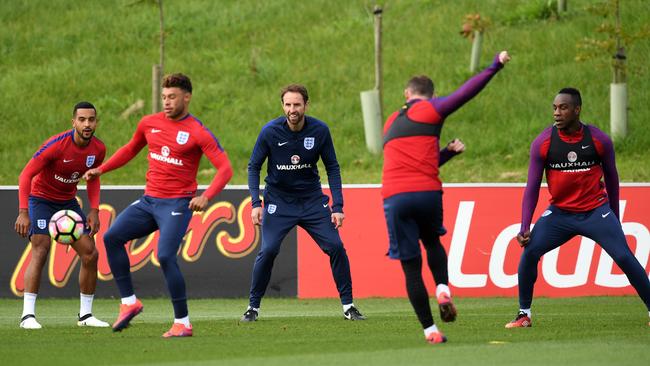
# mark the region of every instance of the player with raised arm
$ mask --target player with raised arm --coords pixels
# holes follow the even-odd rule
[[[232,176],[232,168],[226,153],[213,133],[197,118],[188,112],[192,94],[192,85],[189,78],[182,74],[172,74],[164,77],[162,95],[164,112],[145,116],[139,123],[131,140],[117,151],[109,160],[98,168],[88,171],[83,178],[90,179],[123,166],[137,155],[144,147],[148,147],[148,168],[146,176],[146,188],[143,196],[120,213],[104,237],[109,264],[121,296],[120,314],[112,327],[114,331],[120,331],[128,326],[131,320],[144,309],[141,301],[136,298],[130,272],[130,263],[124,244],[131,240],[148,235],[156,230],[160,231],[157,253],[174,309],[174,321],[172,327],[162,337],[179,337],[192,336],[193,331],[189,318],[185,282],[177,262],[177,253],[194,211],[204,211],[211,199],[220,193]],[[197,195],[197,183],[196,178],[200,160],[204,154],[218,171],[208,188],[202,193]]]
[[[98,255],[93,237],[99,228],[98,210],[100,198],[100,180],[88,182],[87,191],[90,209],[86,218],[76,198],[77,188],[80,178],[88,169],[98,166],[104,159],[106,150],[104,144],[94,136],[98,121],[95,107],[90,102],[80,102],[75,105],[73,110],[72,129],[49,138],[33,156],[21,173],[19,179],[19,212],[14,228],[20,236],[30,238],[32,247],[31,258],[24,276],[23,312],[20,327],[26,329],[42,329],[35,316],[35,305],[43,268],[52,242],[48,229],[48,222],[53,214],[63,209],[72,210],[81,216],[85,224],[84,234],[71,245],[81,259],[81,267],[79,275],[80,297],[80,306],[78,326],[108,327],[108,323],[102,321],[92,316],[92,306],[97,278],[97,265]]]
[[[439,166],[446,157],[439,152],[439,138],[445,118],[477,95],[510,59],[506,50],[496,55],[492,65],[473,77],[451,95],[444,97],[435,97],[433,81],[426,75],[412,77],[404,90],[406,102],[400,110],[395,112],[388,118],[384,128],[384,160],[382,180],[382,194],[389,239],[389,258],[400,260],[405,279],[408,297],[423,328],[426,340],[433,344],[445,342],[446,338],[433,322],[428,293],[422,278],[422,261],[420,240],[427,252],[427,263],[437,284],[436,295],[442,320],[447,322],[455,320],[457,314],[448,285],[447,255],[440,241],[440,235],[443,231],[442,196],[442,184],[439,177]]]

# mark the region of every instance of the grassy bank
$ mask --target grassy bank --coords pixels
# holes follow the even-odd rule
[[[313,101],[309,113],[330,123],[345,183],[378,183],[381,175],[381,159],[365,150],[359,92],[374,87],[372,1],[202,1],[165,1],[166,37],[165,72],[180,71],[190,74],[195,85],[191,111],[212,129],[229,153],[235,170],[234,185],[246,183],[246,164],[260,128],[267,121],[281,114],[278,89],[290,81],[307,84]],[[468,151],[443,170],[443,179],[448,182],[525,182],[530,141],[552,120],[551,102],[557,90],[569,84],[583,90],[583,119],[609,132],[609,56],[581,63],[575,61],[577,42],[586,37],[598,37],[594,30],[605,20],[584,10],[587,0],[569,2],[569,13],[559,19],[537,19],[529,1],[507,0],[469,1],[385,1],[384,6],[384,117],[401,106],[404,82],[413,74],[426,73],[433,77],[439,95],[449,94],[469,76],[468,70],[471,43],[458,34],[465,14],[478,12],[493,21],[483,44],[482,64],[487,65],[498,50],[509,49],[514,59],[476,99],[448,118],[441,140],[462,137]],[[71,107],[79,100],[90,100],[98,107],[101,121],[97,135],[107,144],[110,155],[130,138],[142,113],[121,120],[120,113],[139,98],[145,101],[144,113],[150,110],[151,67],[158,59],[158,10],[152,3],[127,0],[72,2],[60,0],[19,2],[0,0],[0,17],[4,30],[0,35],[0,81],[4,94],[0,101],[0,123],[5,134],[0,151],[0,185],[14,185],[23,166],[46,138],[70,126]],[[620,176],[623,181],[650,181],[650,130],[645,126],[650,118],[650,73],[646,58],[650,51],[650,42],[646,39],[628,48],[630,137],[616,144]],[[142,152],[132,163],[102,178],[105,184],[143,184],[147,161]],[[650,7],[644,0],[622,2],[622,24],[632,30],[645,24]],[[209,183],[214,172],[204,158],[198,180],[202,184]]]

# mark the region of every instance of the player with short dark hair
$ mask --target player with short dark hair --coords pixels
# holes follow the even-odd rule
[[[413,94],[428,96],[434,96],[434,85],[432,80],[428,76],[424,75],[413,76],[407,83],[406,89],[410,90]]]
[[[313,117],[305,115],[308,105],[308,92],[303,85],[291,84],[281,90],[280,96],[285,115],[268,122],[261,130],[251,156],[248,167],[248,184],[252,199],[252,222],[262,226],[262,243],[253,268],[249,305],[240,321],[257,321],[260,305],[270,279],[274,260],[287,233],[296,226],[303,227],[329,257],[333,276],[341,299],[345,319],[354,320],[366,319],[353,304],[352,287],[349,260],[338,231],[344,221],[342,186],[339,166],[328,126],[323,122]],[[329,198],[322,192],[317,163],[320,157],[324,161],[333,201],[330,209]],[[261,167],[268,157],[267,174],[263,205],[259,197],[260,173]]]
[[[543,130],[531,144],[528,177],[522,204],[522,221],[517,240],[524,249],[518,266],[519,299],[520,309],[515,319],[504,326],[508,328],[532,327],[531,312],[534,284],[537,278],[537,268],[540,258],[546,253],[562,245],[576,235],[588,237],[598,243],[624,272],[650,312],[650,283],[646,272],[629,248],[621,225],[619,211],[619,182],[612,140],[604,132],[592,125],[584,124],[580,119],[582,101],[579,90],[572,88],[562,88],[553,100],[554,124]],[[532,217],[537,204],[542,176],[545,170],[550,197],[550,204],[530,231]]]
[[[160,231],[157,254],[174,307],[174,323],[168,332],[164,333],[162,337],[177,337],[192,336],[193,332],[188,313],[185,282],[177,262],[177,253],[194,211],[203,211],[211,199],[220,193],[232,176],[232,168],[226,153],[213,133],[197,118],[188,112],[192,94],[192,85],[189,78],[182,74],[173,74],[165,77],[162,90],[163,112],[145,116],[141,119],[131,140],[117,151],[109,160],[98,168],[87,172],[84,178],[89,179],[123,166],[147,145],[149,166],[146,176],[147,182],[144,195],[120,213],[104,236],[104,240],[110,267],[120,292],[121,298],[120,312],[113,326],[113,331],[122,331],[143,308],[142,302],[136,298],[131,277],[129,260],[124,244],[128,241],[148,235],[156,230]],[[217,173],[207,190],[198,195],[196,178],[200,160],[204,154],[217,169]]]
[[[442,209],[442,184],[439,178],[439,166],[443,160],[439,150],[439,138],[445,118],[458,109],[481,91],[510,58],[507,52],[503,51],[496,56],[491,66],[469,80],[455,92],[445,97],[435,97],[433,81],[425,75],[415,76],[409,80],[404,91],[406,104],[388,118],[384,128],[384,160],[382,180],[382,194],[390,245],[389,258],[400,260],[405,279],[408,296],[422,326],[426,340],[432,344],[445,342],[446,338],[438,329],[433,320],[427,291],[422,278],[422,261],[420,240],[427,252],[427,262],[437,284],[436,293],[442,321],[455,321],[456,309],[452,301],[448,282],[447,255],[440,241],[440,235],[444,233]]]
[[[557,93],[560,94],[565,94],[567,95],[571,98],[573,106],[580,107],[582,106],[582,99],[579,90],[569,87],[565,87],[567,88],[563,88]]]
[[[176,87],[190,94],[191,94],[193,90],[191,80],[186,75],[179,73],[167,75],[164,79],[162,83],[162,88],[172,88]]]
[[[88,169],[98,166],[104,159],[106,150],[103,142],[94,136],[98,121],[95,107],[90,102],[79,102],[73,108],[72,129],[49,138],[33,156],[21,173],[19,179],[19,212],[14,229],[23,237],[29,237],[31,241],[31,258],[24,276],[25,283],[23,311],[20,327],[26,329],[38,329],[42,327],[35,318],[35,303],[40,283],[42,269],[44,265],[52,242],[48,229],[48,223],[52,215],[60,210],[66,209],[75,211],[83,218],[85,227],[84,234],[71,245],[81,259],[79,278],[81,304],[79,314],[78,326],[107,327],[108,323],[99,320],[92,315],[92,304],[96,287],[98,254],[93,238],[99,227],[98,211],[100,195],[100,180],[87,183],[87,191],[90,209],[86,218],[76,198],[77,188],[80,178]]]
[[[299,93],[302,97],[305,105],[309,104],[309,97],[308,92],[305,86],[300,84],[289,84],[281,89],[280,96],[281,102],[284,106],[284,95],[290,92],[293,93]]]

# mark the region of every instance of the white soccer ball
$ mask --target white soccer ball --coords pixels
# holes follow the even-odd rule
[[[60,210],[51,217],[48,228],[51,237],[59,243],[68,245],[73,243],[80,238],[84,231],[84,224],[80,215],[76,212],[72,210]]]

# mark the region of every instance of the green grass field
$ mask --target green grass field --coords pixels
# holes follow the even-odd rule
[[[144,299],[145,311],[122,333],[113,333],[108,329],[77,328],[76,323],[78,300],[38,300],[37,311],[43,330],[27,331],[17,328],[22,304],[20,300],[0,300],[0,363],[7,365],[71,365],[82,364],[105,365],[185,364],[208,365],[360,365],[521,365],[647,365],[650,358],[650,330],[646,309],[636,296],[624,297],[591,297],[560,299],[535,299],[532,328],[507,330],[502,326],[515,315],[517,306],[515,298],[457,298],[459,317],[455,323],[437,323],[449,339],[448,343],[434,346],[426,343],[407,299],[359,299],[355,302],[369,318],[364,322],[343,321],[338,300],[265,299],[259,322],[239,325],[238,320],[246,305],[245,299],[193,300],[189,302],[192,321],[195,330],[194,337],[182,339],[162,339],[160,335],[170,327],[171,306],[166,299]],[[113,321],[117,310],[117,300],[96,300],[94,314],[105,320]]]
[[[532,14],[535,6],[548,0],[303,0],[201,0],[181,1],[165,0],[166,32],[165,72],[181,71],[191,75],[195,88],[191,109],[219,138],[231,158],[235,174],[230,184],[246,183],[246,165],[261,125],[281,114],[278,89],[289,82],[306,83],[312,98],[309,114],[329,122],[345,183],[380,183],[382,159],[365,151],[359,92],[374,87],[372,5],[384,4],[384,117],[401,106],[404,83],[411,75],[425,73],[432,77],[441,96],[452,92],[467,79],[471,43],[458,35],[465,15],[478,12],[493,21],[484,41],[481,63],[485,67],[497,51],[508,48],[514,59],[476,99],[448,118],[441,139],[463,138],[468,150],[441,171],[444,182],[525,182],[530,141],[552,120],[551,101],[559,88],[570,85],[583,90],[583,119],[609,133],[609,84],[612,80],[608,53],[584,63],[576,63],[576,44],[586,37],[604,39],[594,31],[607,20],[583,10],[596,0],[569,0],[569,12],[558,19],[511,21]],[[76,328],[77,300],[38,300],[37,313],[45,329],[31,333],[18,328],[21,300],[0,299],[0,365],[127,365],[131,364],[268,365],[534,365],[648,365],[650,361],[650,330],[647,312],[637,297],[595,297],[535,300],[533,329],[507,330],[502,326],[516,314],[516,299],[456,299],[460,314],[456,323],[439,325],[450,340],[446,345],[427,345],[407,299],[360,299],[356,303],[369,318],[368,322],[344,322],[337,300],[265,299],[260,320],[254,324],[237,324],[247,300],[191,300],[189,304],[195,332],[194,338],[165,340],[159,336],[170,327],[171,305],[164,299],[146,299],[144,312],[127,331],[114,335],[110,330]],[[64,0],[0,1],[0,84],[2,88],[0,129],[5,133],[0,148],[0,185],[16,185],[20,171],[46,138],[70,127],[71,107],[80,100],[90,100],[97,106],[101,121],[97,134],[107,145],[109,155],[129,140],[141,115],[150,111],[151,66],[158,61],[158,11],[152,1],[120,0],[89,0],[82,3]],[[650,43],[647,38],[628,48],[629,137],[615,143],[621,181],[650,182],[650,138],[648,101],[650,97]],[[621,23],[631,33],[647,26],[650,4],[647,0],[621,0]],[[144,152],[128,165],[102,177],[103,184],[143,184],[146,167]],[[97,300],[94,314],[112,322],[117,312],[117,300]],[[138,99],[146,101],[143,112],[122,120],[119,114]],[[197,178],[200,184],[209,184],[214,172],[204,158]]]
[[[569,0],[569,11],[559,19],[540,19],[534,14],[549,0],[322,0],[300,1],[209,0],[165,1],[166,41],[165,72],[181,71],[191,75],[195,88],[191,109],[219,138],[232,160],[235,174],[231,184],[246,184],[246,165],[260,129],[267,121],[281,114],[278,89],[292,81],[307,84],[312,98],[309,113],[330,123],[344,183],[380,183],[382,159],[366,152],[359,93],[374,87],[373,4],[383,4],[384,117],[401,107],[405,82],[411,75],[425,73],[432,77],[441,96],[453,92],[468,76],[471,42],[459,35],[465,14],[479,13],[493,22],[484,39],[481,66],[487,66],[496,52],[508,48],[514,59],[478,97],[447,119],[441,141],[460,137],[466,142],[467,152],[441,171],[444,182],[525,182],[530,141],[552,121],[552,100],[559,89],[570,84],[582,90],[584,102],[582,118],[609,133],[609,84],[612,80],[609,53],[578,64],[576,45],[585,38],[607,39],[596,31],[602,22],[613,22],[584,10],[597,0]],[[146,101],[143,113],[151,111],[151,66],[158,61],[158,10],[153,1],[121,0],[87,0],[81,5],[63,0],[0,1],[0,84],[2,88],[0,127],[5,134],[0,151],[0,185],[17,185],[17,176],[44,139],[69,127],[72,106],[82,98],[96,103],[101,121],[97,134],[106,143],[109,155],[130,139],[141,114],[122,120],[119,114],[138,99]],[[647,37],[627,47],[630,137],[615,144],[621,181],[650,182],[650,130],[646,125],[650,117],[650,67],[647,61],[650,43]],[[646,0],[621,0],[621,19],[624,29],[631,34],[646,28],[650,6]],[[143,152],[132,163],[101,178],[104,184],[144,184],[146,161]],[[215,172],[204,158],[199,173],[199,184],[209,184]]]

